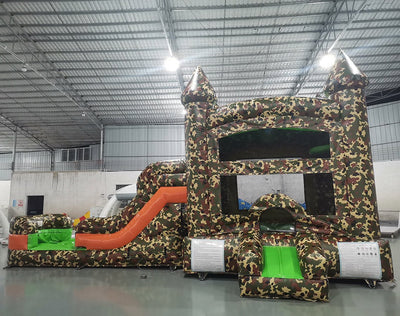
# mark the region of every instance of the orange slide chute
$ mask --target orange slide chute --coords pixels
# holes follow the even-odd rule
[[[140,233],[154,218],[163,208],[168,203],[187,203],[187,188],[182,186],[180,187],[161,187],[151,198],[145,205],[123,229],[111,234],[96,234],[80,233],[75,235],[75,247],[85,247],[88,249],[104,250],[109,249],[119,248],[127,244],[137,237]]]

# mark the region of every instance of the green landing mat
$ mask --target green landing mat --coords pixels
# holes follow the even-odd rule
[[[68,240],[63,241],[56,243],[40,243],[35,247],[28,249],[31,250],[77,250],[77,248],[75,246],[75,239],[70,239]]]
[[[304,279],[302,275],[297,256],[297,252],[295,247],[269,246],[263,246],[263,267],[262,276],[270,278],[274,277],[277,278]]]
[[[71,239],[72,233],[72,228],[68,228],[64,229],[46,229],[40,230],[36,233],[28,235],[28,250],[79,250],[75,246],[75,239]]]

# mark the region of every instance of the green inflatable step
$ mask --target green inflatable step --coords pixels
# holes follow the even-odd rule
[[[302,275],[298,260],[296,248],[294,247],[270,246],[263,246],[263,267],[262,276],[270,278],[277,278],[304,279]]]

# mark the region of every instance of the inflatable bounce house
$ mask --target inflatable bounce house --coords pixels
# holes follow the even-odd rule
[[[182,95],[182,102],[187,111],[185,126],[186,161],[152,163],[141,174],[137,182],[137,195],[120,214],[107,218],[88,218],[79,223],[73,233],[70,219],[64,215],[23,216],[14,218],[10,226],[8,266],[58,267],[78,267],[182,266],[186,274],[198,274],[203,280],[208,273],[226,273],[238,275],[241,297],[293,298],[311,301],[328,301],[328,278],[348,278],[366,280],[371,287],[378,281],[393,281],[392,257],[388,241],[381,239],[378,218],[364,90],[368,82],[366,77],[342,51],[324,87],[327,98],[274,97],[249,100],[219,107],[212,87],[201,69],[197,68]]]

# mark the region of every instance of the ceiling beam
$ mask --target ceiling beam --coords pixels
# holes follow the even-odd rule
[[[130,21],[104,22],[70,23],[67,24],[68,27],[91,27],[89,26],[97,27],[118,26],[125,25],[129,26],[138,25],[147,25],[152,24],[159,27],[160,20],[145,20],[143,21]],[[290,18],[294,19],[297,18],[300,20],[305,17],[309,18],[316,17],[322,17],[330,15],[326,13],[306,13],[296,12],[298,13],[281,14],[277,17],[283,19]],[[258,15],[260,16],[238,17],[228,17],[225,19],[227,22],[255,20],[268,20],[276,17],[276,15]],[[217,22],[221,22],[220,18],[214,17],[216,18],[182,19],[175,19],[173,23],[189,23],[191,24],[196,23]],[[28,23],[20,25],[25,28],[30,27],[41,27],[39,28],[48,27],[65,27],[65,25],[60,23]],[[396,13],[400,12],[400,9],[395,9],[371,9],[364,12],[369,13],[380,13],[385,12]],[[352,11],[341,11],[341,14],[346,16],[355,13]],[[389,20],[398,21],[398,18],[389,18]]]
[[[131,58],[125,58],[117,59],[113,58],[107,59],[91,59],[91,63],[106,63],[110,64],[121,63],[135,63],[150,62],[152,66],[156,62],[162,63],[163,59],[161,58],[154,58],[150,57],[146,58],[132,60]],[[381,53],[359,54],[358,55],[358,51],[354,56],[354,58],[388,57],[392,56],[396,58],[399,54],[397,52]],[[306,61],[306,59],[300,59],[294,54],[299,53],[308,53],[312,50],[308,49],[302,49],[300,48],[291,54],[290,58],[286,58],[274,60],[274,62],[283,62],[302,61]],[[254,53],[242,54],[226,55],[225,58],[236,59],[240,60],[239,64],[243,62],[243,58],[253,58],[257,57],[262,58],[264,57],[256,52]],[[81,59],[67,60],[54,60],[53,63],[57,65],[68,64],[87,64],[87,59]],[[192,59],[192,60],[197,62],[197,60],[207,60],[207,64],[203,63],[202,64],[203,67],[220,65],[220,62],[217,62],[210,64],[206,56],[203,56]],[[0,59],[0,66],[3,65],[20,65],[20,63],[14,62],[2,62]],[[282,52],[278,53],[271,53],[268,57],[275,56],[280,57],[287,52]],[[223,58],[223,56],[218,54],[213,54],[213,61],[215,61],[219,58]],[[31,64],[35,65],[40,63],[36,61],[32,61]],[[62,71],[65,68],[60,67]],[[230,64],[238,64],[232,62]],[[144,67],[138,67],[141,68],[146,68]]]
[[[110,67],[96,67],[95,71],[103,71],[124,70],[128,71],[141,70],[145,70],[150,68],[148,67],[141,67],[133,66],[135,67],[123,66],[115,66],[111,65]],[[299,60],[279,61],[274,61],[275,67],[268,68],[268,70],[286,70],[283,66],[277,64],[284,64],[287,66],[305,61],[308,61],[305,59],[297,59]],[[255,66],[261,66],[259,67],[266,65],[261,61],[254,61],[249,64],[249,62],[225,63],[225,66],[230,67],[246,66],[247,68],[251,68]],[[392,64],[397,65],[399,61],[374,61],[372,62],[358,62],[357,64],[359,67],[371,65],[381,65]],[[60,69],[64,72],[75,71],[94,71],[93,68],[87,67],[69,67]],[[202,64],[202,68],[210,68],[221,67],[221,63],[215,63],[211,64]],[[193,66],[186,66],[181,68],[189,72],[193,70]],[[14,71],[1,71],[0,69],[0,74],[11,74],[16,72]]]
[[[20,126],[4,115],[0,113],[0,124],[6,127],[10,130],[14,132],[19,132],[30,140],[46,150],[52,151],[55,149],[54,148],[24,128],[24,127]]]
[[[341,0],[343,1],[334,2],[332,7],[320,33],[319,38],[315,42],[314,47],[304,67],[302,68],[303,70],[298,77],[294,85],[292,93],[294,96],[298,94],[309,75],[311,70],[314,66],[315,61],[318,55],[322,49],[327,40],[328,40],[329,36],[334,30],[335,21],[338,16],[340,11],[344,5],[346,0]]]
[[[131,80],[133,76],[129,75],[106,75],[101,78],[109,78],[129,79],[129,81],[122,81],[118,82],[112,81],[104,81],[101,83],[108,84],[137,84],[164,84],[166,80],[142,81],[144,80],[132,82]],[[243,81],[243,82],[249,79],[256,78],[260,79],[264,78],[255,76],[253,77],[246,77],[226,78],[223,80]],[[93,79],[98,77],[96,76],[88,76],[86,75],[78,76],[69,76],[68,79],[80,79],[84,78]],[[213,82],[222,80],[219,78],[220,72],[207,72],[207,74],[210,78],[210,75],[216,75],[216,77],[211,80]],[[99,82],[90,82],[84,83],[78,82],[72,84],[77,85],[82,85],[99,84]],[[396,71],[400,70],[400,67],[390,68],[384,71]],[[1,86],[1,82],[8,82],[11,80],[4,78],[0,78],[0,88]],[[369,70],[366,72],[371,73],[382,72],[382,70]],[[14,79],[12,80],[17,82],[19,81],[26,82],[20,78],[20,80]],[[284,70],[287,71],[300,71],[297,69]],[[229,73],[237,74],[237,71]],[[278,78],[275,74],[272,78]],[[187,74],[188,78],[189,78],[190,74]],[[277,69],[272,71],[278,71]],[[285,75],[286,78],[289,75]]]
[[[384,103],[386,103],[400,100],[400,86],[397,85],[396,87],[382,91],[373,93],[366,96],[366,101],[368,106]]]
[[[129,79],[145,77],[149,78],[154,77],[159,78],[159,75],[155,74],[148,73],[144,74],[109,74],[105,73],[101,74],[102,78],[118,78],[122,79],[124,78]],[[287,76],[286,72],[297,72],[301,73],[301,69],[297,67],[288,68],[284,68],[281,66],[277,65],[266,70],[268,71],[279,71],[283,72],[282,76]],[[79,73],[72,75],[65,75],[69,79],[73,79],[84,78],[91,79],[98,78],[98,75],[94,74],[86,74],[88,73],[80,74]],[[397,66],[399,63],[386,62],[378,63],[380,62],[360,63],[360,65],[364,65],[366,66],[370,65],[385,64],[393,64]],[[214,74],[221,75],[220,71],[207,70],[207,75]],[[10,80],[14,80],[18,81],[18,78],[0,78],[0,81],[9,82]],[[373,70],[369,70],[367,71],[397,70],[398,68],[391,67],[387,69]],[[186,67],[189,73],[184,75],[190,77],[192,71],[192,67]],[[226,71],[226,73],[237,74],[237,70],[229,70],[231,71]],[[164,76],[166,80],[173,78],[173,74]],[[145,81],[130,81],[130,83],[140,84]],[[257,69],[251,71],[254,72],[264,72],[264,69]],[[31,80],[41,79],[41,77],[37,77],[35,78],[31,78]],[[161,83],[164,81],[157,81],[156,79],[155,83]],[[214,66],[210,66],[211,69]],[[1,89],[1,83],[0,86]]]
[[[172,57],[174,57],[180,60],[179,56],[177,43],[174,28],[173,20],[170,7],[169,0],[157,0],[157,9],[159,14],[160,20],[165,37],[170,55]],[[182,71],[178,66],[176,73],[178,81],[181,91],[185,90],[185,86]]]
[[[347,0],[335,2],[329,15],[317,41],[306,65],[303,67],[303,71],[298,78],[294,85],[292,95],[297,95],[300,91],[304,84],[315,67],[315,63],[318,56],[324,49],[329,53],[334,47],[339,40],[340,40],[347,29],[358,16],[360,12],[364,9],[366,5],[368,0],[364,0],[363,2],[357,11],[349,14],[347,10],[348,18],[347,23],[339,35],[334,37],[335,39],[328,49],[328,42],[333,41],[329,39],[331,34],[336,34],[335,26],[336,20],[344,4],[346,4],[347,9]],[[372,38],[368,38],[368,40],[373,40]],[[375,39],[379,40],[379,37]],[[349,38],[345,39],[349,41]]]
[[[304,5],[331,4],[334,0],[318,1],[314,1],[304,0],[302,1],[271,3],[252,3],[227,5],[191,6],[187,6],[173,7],[169,6],[169,10],[172,12],[176,11],[181,12],[190,12],[198,10],[204,11],[205,10],[229,10],[240,9],[269,8],[295,6]],[[100,15],[125,14],[130,14],[152,12],[157,12],[159,8],[136,8],[130,9],[125,8],[121,9],[99,10],[98,9],[92,10],[65,10],[47,11],[43,10],[21,11],[15,11],[9,12],[14,16],[59,16]],[[0,16],[7,16],[7,14],[1,11]],[[381,9],[385,12],[389,10]],[[353,2],[361,2],[361,0]],[[2,1],[3,4],[6,1]],[[348,13],[348,10],[344,11]]]
[[[128,98],[118,102],[135,101],[145,101],[146,99],[141,97],[147,94],[142,94],[132,93],[128,94],[122,93],[116,93],[112,96],[123,97]],[[35,109],[31,109],[34,114],[38,114],[43,113],[44,116],[59,115],[56,113],[50,114],[48,111],[54,109],[54,107],[45,103],[40,103],[41,107],[37,110]],[[12,113],[15,118],[20,117],[19,112],[23,114],[26,112],[22,110],[18,112],[13,104],[3,103],[1,107],[4,113]],[[227,92],[237,92],[237,84],[233,85],[232,84],[223,86],[215,85],[216,90],[218,90],[219,94]],[[383,83],[375,82],[377,83],[372,82],[370,85],[376,89],[376,86],[394,84],[398,82],[398,75],[394,76],[390,76],[386,78],[387,80]],[[152,101],[176,100],[176,92],[167,92],[163,91],[163,98],[153,98]],[[274,88],[280,86],[288,89],[292,87],[289,81],[283,82],[274,82],[273,84]],[[249,92],[256,92],[260,89],[248,87],[244,87],[240,89],[240,93]],[[132,104],[128,105],[119,105],[120,110],[124,110],[124,107],[134,110],[136,110],[136,104]],[[103,97],[99,102],[110,101],[114,100],[106,100],[107,95],[88,95],[88,97]],[[98,102],[96,102],[92,106],[96,112],[105,110],[101,106],[97,106]],[[81,114],[74,114],[72,109],[68,109],[71,115],[79,117]],[[320,80],[315,80],[311,82],[306,82],[312,84],[320,82]],[[304,88],[312,88],[312,85],[309,87],[305,84]],[[109,111],[115,111],[115,109],[109,109]],[[117,90],[121,92],[125,90]],[[71,120],[71,124],[75,121]]]
[[[88,118],[100,129],[102,124],[97,117],[85,103],[85,102],[77,92],[73,88],[70,83],[66,80],[63,74],[57,69],[55,67],[51,60],[49,60],[46,54],[38,47],[36,43],[31,40],[29,36],[21,26],[15,20],[15,19],[5,7],[3,3],[0,3],[0,12],[6,13],[7,21],[4,16],[0,16],[0,21],[9,28],[10,31],[15,35],[16,43],[20,44],[25,50],[22,58],[17,55],[13,50],[6,45],[0,43],[0,47],[27,68],[31,70],[49,84],[55,88],[71,102],[86,113]],[[29,64],[26,55],[28,55],[33,59],[39,61],[45,71],[44,75]],[[68,92],[63,88],[68,85]],[[19,29],[17,33],[15,29]]]
[[[303,45],[305,44],[304,40],[292,40],[294,41],[289,41],[269,43],[236,44],[229,45],[229,47],[234,48],[259,47],[263,47],[266,45],[278,46],[293,45]],[[141,52],[147,51],[150,52],[161,52],[160,48],[144,48],[142,49],[111,49],[103,50],[105,49],[91,50],[92,49],[85,50],[84,54],[101,53],[114,53]],[[400,38],[400,35],[389,35],[387,36],[376,36],[365,38],[342,38],[340,42],[354,42],[355,40],[362,41],[370,41],[385,39],[396,39]],[[180,51],[197,50],[204,49],[208,50],[212,48],[222,48],[224,45],[193,45],[185,48],[181,48]],[[47,50],[45,55],[58,54],[80,54],[75,50],[63,50],[62,52],[55,50]],[[398,45],[396,44],[372,45],[366,44],[362,46],[367,48],[376,47],[398,47]],[[23,55],[23,52],[12,52],[16,55]],[[319,40],[310,41],[310,44],[315,43]],[[289,48],[288,52],[293,52],[293,48],[291,51]],[[0,53],[0,55],[4,55],[4,53]],[[307,50],[311,50],[309,47]]]
[[[69,37],[101,36],[124,35],[131,37],[135,35],[145,35],[157,40],[160,36],[148,36],[153,34],[158,35],[164,31],[160,28],[159,30],[135,31],[126,30],[112,31],[83,31],[79,30],[76,32],[70,33],[48,30],[48,32],[36,32],[30,35],[32,40],[37,41],[52,40],[51,37]],[[175,34],[183,34],[176,37],[181,38],[198,38],[214,36],[208,32],[219,32],[223,31],[223,27],[215,27],[211,28],[180,28],[175,30]],[[261,32],[260,31],[274,28],[273,26],[267,25],[255,26],[246,26],[230,27],[230,30],[235,31],[239,31],[248,30],[248,35],[262,35],[277,34]],[[399,25],[390,24],[392,25],[374,26],[349,27],[348,31],[371,30],[383,30],[396,28],[400,28],[400,20],[396,19],[392,19]],[[294,27],[301,27],[298,23],[291,24],[285,23],[283,24],[276,24],[276,27],[281,29],[279,34],[288,34],[299,33],[295,31],[287,31],[284,29],[290,29]],[[306,23],[306,27],[320,27],[322,23],[316,22],[314,23]],[[336,30],[340,31],[341,24],[346,24],[347,22],[336,21]],[[14,34],[2,34],[2,38],[14,38]],[[184,35],[189,32],[201,32],[205,35],[192,35],[194,34]],[[370,20],[355,21],[352,23],[370,23]],[[242,36],[247,34],[239,33],[241,34],[226,34],[226,36]],[[308,32],[319,33],[319,30],[311,30],[307,31],[299,31],[306,33]],[[379,20],[374,19],[373,22],[379,22]],[[384,18],[383,21],[388,22]]]
[[[102,33],[104,32],[90,33],[72,33],[68,34],[64,33],[63,34],[53,33],[36,34],[30,37],[37,43],[52,43],[97,42],[115,42],[132,41],[132,32],[127,31],[125,32],[110,32]],[[275,36],[278,34],[273,32],[268,33],[256,31],[263,28],[257,27],[257,30],[250,28],[248,33],[226,34],[210,34],[206,32],[202,34],[182,35],[178,36],[179,39],[216,38],[231,38],[248,36],[255,37]],[[348,28],[347,31],[374,30],[391,30],[400,29],[400,25],[396,26],[389,26],[363,27],[353,28]],[[278,35],[294,35],[292,34],[300,35],[320,33],[320,30],[312,30],[290,31],[281,30]],[[150,32],[142,32],[148,37],[139,38],[135,39],[140,41],[147,40],[151,41],[164,39],[166,36],[148,36]],[[126,35],[129,37],[123,38],[106,38],[102,39],[97,37],[104,35],[108,36],[113,35]],[[12,40],[3,40],[2,43],[7,44],[11,44],[16,41]],[[347,29],[344,28],[336,28],[336,32],[344,31]],[[3,35],[2,38],[10,37],[14,37],[11,35]],[[52,36],[61,37],[63,36],[67,38],[52,38]],[[191,31],[178,31],[186,34]],[[222,29],[218,29],[218,31],[222,31]]]
[[[101,10],[91,10],[55,11],[57,12],[49,11],[18,11],[12,12],[15,16],[22,15],[87,15],[91,14],[95,15],[98,14],[102,15],[107,14],[114,14],[133,13],[140,12],[138,13],[149,12],[157,12],[157,9],[153,8],[135,8],[133,9],[123,9]],[[271,8],[280,6],[311,5],[316,5],[320,4],[331,3],[333,0],[300,0],[296,1],[279,3],[257,3],[241,4],[227,5],[225,9],[237,9],[260,8]],[[171,7],[171,11],[182,11],[205,10],[220,10],[225,8],[225,6],[217,5],[208,5],[204,6],[181,6]],[[29,2],[43,2],[43,0],[29,0]],[[2,1],[3,3],[12,2],[19,2],[17,1]],[[65,1],[55,0],[54,3],[59,2],[63,2]],[[26,3],[26,0],[22,1]]]
[[[290,54],[292,55],[301,52],[308,52],[312,51],[308,48],[299,47],[294,53],[293,50],[286,49],[282,49],[276,52],[271,53],[271,55],[279,56],[283,54]],[[118,50],[96,51],[86,51],[87,53],[91,53],[95,54],[100,53],[107,55],[107,52],[116,53],[135,53],[139,50],[131,49],[127,50]],[[209,57],[222,57],[222,53],[216,50],[215,54],[205,52],[199,56],[194,56],[195,59],[201,58],[206,59]],[[225,55],[225,58],[230,57],[234,58],[236,57],[241,58],[245,57],[260,56],[260,53],[238,53],[240,54]],[[164,56],[161,57],[144,58],[142,57],[134,60],[135,62],[152,61],[164,61]],[[90,60],[99,61],[111,62],[116,61],[125,61],[130,62],[134,61],[130,58],[116,59],[107,59],[109,58],[103,60],[95,59]],[[67,59],[65,55],[62,60],[56,60],[52,61],[56,64],[61,63],[71,63],[75,62],[75,56],[73,60]],[[63,53],[72,54],[74,51],[63,51]],[[86,60],[81,59],[77,59],[78,62],[85,62]],[[58,54],[54,51],[52,52],[47,52],[47,54]],[[21,53],[15,53],[18,55],[23,55],[22,51]],[[0,52],[0,56],[5,54]],[[393,48],[397,45],[392,45]],[[375,47],[381,47],[380,45]]]
[[[97,25],[99,23],[89,23],[85,24],[85,31],[82,31],[81,26],[76,26],[80,28],[75,32],[74,30],[73,34],[78,36],[89,35],[117,35],[124,34],[128,35],[157,34],[164,31],[159,26],[159,22],[154,20],[153,24],[158,28],[154,30],[138,31],[129,30],[125,31],[120,30],[116,31],[87,31],[91,26],[95,27],[104,26],[113,26],[114,24]],[[374,20],[366,19],[358,19],[357,21],[353,21],[353,24],[369,24],[367,29],[386,28],[386,26],[371,26],[371,23],[391,22],[390,28],[396,23],[400,23],[398,18],[374,18]],[[59,24],[55,24],[51,28],[49,27],[48,32],[44,33],[41,31],[31,34],[33,40],[35,36],[59,36],[68,35],[69,33],[53,31],[54,29],[61,28],[65,28],[65,25]],[[174,31],[177,33],[182,32],[182,33],[191,32],[199,32],[222,31],[224,27],[209,27],[205,26],[201,28],[184,28],[180,27]],[[297,23],[279,23],[275,24],[276,27],[283,28],[310,26],[320,26],[321,22],[311,22],[311,21],[304,25]],[[273,25],[261,25],[256,27],[252,26],[233,26],[229,29],[236,30],[256,29],[260,30],[273,28]],[[45,24],[30,24],[32,25],[25,24],[24,28],[38,28],[42,29]],[[117,23],[114,25],[123,26],[127,26],[133,23],[123,22],[109,22],[112,23]],[[343,24],[346,25],[347,21],[336,21],[335,27],[338,27]],[[366,28],[363,26],[361,27],[352,27],[351,30],[362,30]],[[72,22],[67,25],[71,29],[75,26]],[[1,36],[5,37],[14,36],[13,34],[4,34]],[[0,30],[7,27],[0,25]],[[252,18],[246,18],[250,20]],[[148,21],[142,22],[147,23]]]

